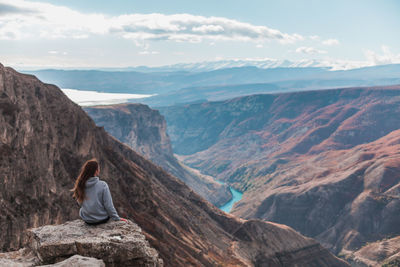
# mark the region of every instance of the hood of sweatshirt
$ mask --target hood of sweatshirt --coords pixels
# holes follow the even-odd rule
[[[93,177],[89,178],[86,182],[85,187],[89,187],[93,186],[99,181],[99,177]]]

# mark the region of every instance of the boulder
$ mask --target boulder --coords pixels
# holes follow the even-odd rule
[[[41,265],[41,267],[51,267],[49,266],[58,267],[72,267],[70,266],[79,267],[105,267],[105,263],[101,260],[93,258],[81,256],[79,255],[75,255],[61,262],[55,264],[47,265]]]
[[[131,221],[126,222],[120,221],[110,221],[104,224],[93,226],[85,224],[82,220],[73,220],[60,225],[50,225],[28,230],[29,240],[29,247],[40,260],[42,264],[52,264],[66,259],[76,254],[87,257],[91,257],[103,260],[107,266],[163,266],[163,261],[159,258],[158,253],[155,249],[151,247],[142,232],[140,227]],[[56,265],[60,267],[65,265]]]

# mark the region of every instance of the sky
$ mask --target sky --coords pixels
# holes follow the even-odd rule
[[[318,60],[345,68],[395,63],[400,63],[400,0],[337,0],[333,1],[317,0],[282,0],[278,1],[260,0],[229,0],[177,1],[95,0],[44,0],[38,1],[16,0],[0,0],[0,63],[20,69],[29,68],[89,68],[143,66],[159,66],[172,64],[208,61],[245,59],[258,60],[268,59],[297,61],[304,60]]]

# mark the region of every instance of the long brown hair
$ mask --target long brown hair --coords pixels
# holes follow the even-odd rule
[[[93,159],[86,161],[82,167],[79,175],[75,182],[74,188],[71,190],[73,193],[73,197],[80,203],[82,203],[85,197],[85,190],[84,192],[86,182],[88,179],[94,176],[99,167],[99,165],[96,159]]]

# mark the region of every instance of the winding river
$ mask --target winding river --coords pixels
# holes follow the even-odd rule
[[[232,194],[232,198],[230,201],[223,205],[219,207],[222,211],[229,213],[230,213],[234,204],[242,199],[243,193],[242,193],[231,187],[229,187],[230,190]],[[216,180],[217,182],[221,184],[225,184],[225,182],[220,181]]]
[[[242,193],[235,189],[229,186],[229,188],[232,194],[232,198],[228,202],[223,205],[218,207],[220,209],[225,212],[229,213],[232,209],[234,204],[242,199],[243,193]],[[202,174],[199,170],[190,167],[182,163],[182,166],[191,172],[192,172],[197,175],[204,176],[208,176],[209,179],[212,179],[220,184],[226,184],[225,182],[215,179],[214,177]],[[183,162],[184,158],[180,155],[174,154],[174,155],[179,161]]]

